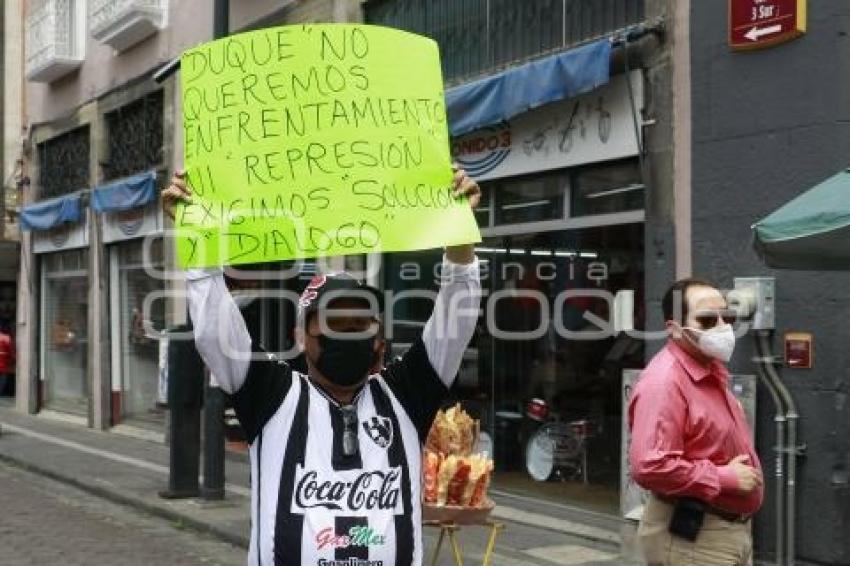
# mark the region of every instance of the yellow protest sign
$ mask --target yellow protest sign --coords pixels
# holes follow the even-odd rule
[[[477,225],[466,201],[452,198],[450,155],[438,47],[433,40],[393,29],[362,25],[331,24],[277,27],[244,33],[207,43],[185,52],[181,59],[182,101],[186,171],[194,195],[192,204],[180,207],[175,218],[178,260],[183,267],[235,264],[357,253],[422,249],[480,241]]]

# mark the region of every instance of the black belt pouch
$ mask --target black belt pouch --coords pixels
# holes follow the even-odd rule
[[[673,513],[668,526],[668,530],[671,534],[692,542],[696,540],[703,525],[705,510],[705,504],[697,499],[689,498],[680,498],[675,505]]]

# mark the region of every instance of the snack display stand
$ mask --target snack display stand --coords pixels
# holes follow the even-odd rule
[[[446,535],[448,536],[455,566],[464,566],[463,557],[457,535],[463,526],[479,526],[490,530],[488,541],[482,562],[482,566],[489,566],[495,546],[498,534],[504,529],[504,524],[487,519],[480,523],[472,523],[463,525],[453,522],[444,522],[432,520],[423,522],[423,526],[441,529],[439,536],[430,565],[436,566]]]
[[[465,527],[475,527],[489,529],[489,534],[482,564],[486,566],[490,564],[498,536],[505,524],[488,519],[495,505],[486,495],[493,466],[492,460],[485,453],[473,451],[479,445],[480,423],[468,416],[459,404],[445,411],[439,411],[429,433],[423,457],[423,526],[441,530],[430,564],[436,566],[447,536],[455,566],[462,566],[464,562],[458,534]]]

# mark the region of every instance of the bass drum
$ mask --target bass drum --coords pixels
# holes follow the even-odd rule
[[[557,469],[567,467],[573,467],[574,461],[580,454],[581,449],[580,442],[569,426],[562,423],[548,423],[536,431],[530,438],[526,447],[526,468],[531,478],[537,481],[546,481],[553,477]]]
[[[544,432],[542,427],[530,438],[526,447],[526,468],[531,478],[537,481],[547,481],[554,471],[554,453],[555,451],[554,442],[550,436]]]

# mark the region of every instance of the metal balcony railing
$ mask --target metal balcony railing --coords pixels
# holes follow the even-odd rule
[[[151,35],[164,26],[167,13],[167,0],[89,0],[89,27],[92,37],[111,46],[119,51],[126,49]]]
[[[84,38],[82,32],[84,21],[79,11],[81,0],[44,0],[29,13],[26,22],[26,75],[28,80],[38,82],[49,82],[72,71],[80,66],[84,58]]]
[[[365,16],[368,23],[399,28],[433,38],[440,46],[445,81],[456,83],[496,69],[612,33],[644,20],[644,0],[371,0],[365,4]]]

